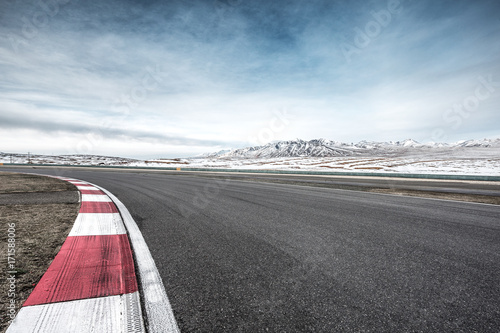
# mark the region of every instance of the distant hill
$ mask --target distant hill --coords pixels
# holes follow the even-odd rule
[[[135,162],[140,162],[140,160],[126,158],[105,156],[93,155],[47,155],[8,153],[0,152],[0,163],[9,163],[26,164],[26,163],[41,164],[76,165],[94,165],[98,166],[115,165],[128,165]]]
[[[500,147],[500,139],[467,140],[454,143],[429,143],[423,144],[411,139],[400,141],[383,142],[361,141],[357,143],[345,143],[323,139],[317,139],[308,141],[297,139],[297,140],[273,142],[262,146],[249,147],[203,155],[202,158],[265,158],[288,157],[324,157],[374,155],[380,156],[387,155],[397,155],[429,151],[446,151],[473,147],[477,148]]]

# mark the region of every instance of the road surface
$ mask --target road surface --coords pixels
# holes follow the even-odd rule
[[[126,205],[138,224],[160,271],[181,332],[500,332],[500,206],[398,196],[336,189],[246,181],[235,178],[211,178],[180,174],[82,169],[50,169],[36,168],[21,171],[61,175],[82,179],[104,187],[112,192]],[[478,189],[484,191],[498,191],[498,184]],[[420,185],[413,180],[409,186],[432,186],[427,183]],[[456,187],[435,182],[433,186]],[[351,179],[354,183],[367,181]]]

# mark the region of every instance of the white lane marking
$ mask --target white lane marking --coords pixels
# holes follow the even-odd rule
[[[69,235],[70,236],[81,236],[104,235],[109,235],[126,234],[126,231],[119,213],[79,213]]]
[[[87,194],[82,194],[82,202],[112,202],[112,201],[107,195],[97,194],[99,195]]]
[[[149,333],[181,333],[178,327],[160,275],[146,243],[138,226],[123,203],[110,192],[105,189],[93,184],[107,194],[112,199],[119,210],[126,228],[128,232],[133,252],[136,258],[136,271],[139,275],[140,291],[143,295],[145,312],[147,319]]]
[[[140,303],[139,292],[135,293],[65,302],[23,307],[18,314],[6,332],[9,333],[52,333],[79,332],[83,333],[94,332],[145,332]]]

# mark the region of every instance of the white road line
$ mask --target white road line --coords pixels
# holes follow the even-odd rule
[[[80,213],[77,217],[69,236],[81,236],[104,235],[126,234],[126,231],[119,213]]]
[[[128,232],[133,252],[136,258],[136,270],[139,276],[139,291],[143,294],[145,314],[147,319],[149,333],[181,333],[178,327],[160,275],[146,243],[139,228],[127,209],[121,201],[115,197],[112,193],[94,184],[112,199],[119,210],[126,228]]]
[[[115,296],[93,298],[74,301],[55,303],[23,307],[18,314],[6,332],[9,333],[30,333],[47,332],[56,333],[79,332],[83,333],[94,332],[144,332],[144,325],[141,312],[139,292]]]

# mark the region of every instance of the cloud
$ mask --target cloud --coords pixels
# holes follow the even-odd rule
[[[340,46],[347,43],[354,45],[357,31],[362,31],[376,20],[372,13],[387,10],[388,1],[272,1],[131,1],[77,2],[61,1],[48,15],[39,2],[2,1],[0,24],[0,127],[6,131],[33,133],[32,142],[49,134],[62,140],[70,136],[84,140],[87,133],[100,133],[106,142],[126,142],[172,151],[173,146],[182,147],[185,156],[203,149],[235,148],[249,144],[253,136],[267,130],[276,110],[286,109],[293,113],[293,119],[284,130],[273,133],[273,139],[312,138],[323,137],[340,141],[413,138],[422,141],[429,141],[435,128],[444,129],[447,141],[495,135],[491,125],[499,122],[500,87],[456,128],[452,128],[443,115],[456,103],[462,103],[476,88],[480,76],[492,75],[494,81],[500,81],[500,20],[494,15],[500,7],[496,1],[400,1],[401,12],[391,15],[390,21],[347,61]],[[127,156],[136,156],[140,152],[128,151]],[[8,144],[4,143],[0,149],[9,150]],[[103,120],[112,125],[102,127]]]

